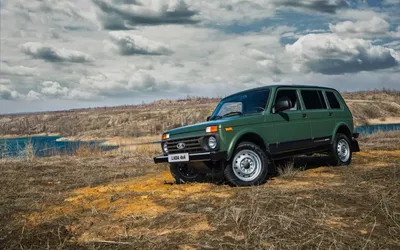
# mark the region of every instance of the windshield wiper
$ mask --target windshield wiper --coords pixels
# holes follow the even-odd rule
[[[222,117],[225,117],[237,115],[243,115],[243,113],[239,111],[232,111],[234,112],[230,112],[223,115]]]
[[[216,116],[213,116],[209,119],[212,120],[216,120],[226,117],[237,115],[243,115],[243,113],[239,111],[233,111],[235,112],[230,112],[225,114],[221,116],[220,115]]]

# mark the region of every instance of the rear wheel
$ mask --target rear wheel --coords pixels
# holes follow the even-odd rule
[[[225,178],[229,181],[229,183],[235,186],[245,186],[258,185],[263,183],[266,181],[268,172],[268,159],[266,155],[262,149],[257,145],[253,143],[248,142],[244,142],[239,144],[239,145],[235,151],[232,161],[227,165],[224,171]]]
[[[175,180],[176,184],[181,184],[193,182],[200,182],[204,180],[205,178],[205,174],[198,171],[198,169],[189,166],[189,164],[185,163],[181,163],[177,164],[170,164],[170,171]]]
[[[330,156],[334,165],[348,165],[351,163],[352,157],[352,153],[351,144],[349,138],[344,134],[339,133],[335,135],[335,139],[332,145],[331,151],[330,152]]]

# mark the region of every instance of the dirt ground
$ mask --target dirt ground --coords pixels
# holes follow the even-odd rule
[[[355,154],[351,166],[335,167],[329,166],[326,157],[298,157],[293,164],[282,166],[281,175],[271,177],[266,184],[258,187],[237,188],[212,180],[203,183],[175,185],[166,165],[153,165],[150,155],[131,153],[73,157],[55,157],[30,161],[16,160],[0,160],[0,249],[400,249],[400,133],[394,132],[360,139],[362,152]]]

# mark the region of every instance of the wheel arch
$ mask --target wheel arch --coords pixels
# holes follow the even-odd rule
[[[331,143],[333,143],[335,139],[336,134],[339,133],[345,134],[348,138],[350,141],[352,138],[352,131],[347,124],[343,123],[341,123],[337,125],[331,139]]]
[[[237,147],[240,143],[245,141],[247,142],[251,142],[257,145],[264,150],[268,157],[270,157],[270,153],[269,153],[267,145],[265,143],[264,139],[257,133],[255,131],[247,130],[237,135],[234,140],[233,139],[229,147],[228,154],[228,161],[231,159]]]

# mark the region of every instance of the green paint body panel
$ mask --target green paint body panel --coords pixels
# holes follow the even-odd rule
[[[232,157],[239,140],[245,138],[250,134],[257,136],[262,139],[265,148],[268,154],[270,145],[277,145],[278,150],[280,144],[308,140],[315,140],[319,138],[328,138],[331,144],[337,131],[341,128],[345,127],[352,136],[353,132],[353,119],[351,113],[340,94],[334,89],[322,87],[315,87],[295,85],[290,86],[286,85],[273,85],[263,87],[257,89],[269,88],[270,92],[265,111],[258,113],[240,116],[233,116],[174,129],[164,132],[169,134],[169,140],[200,136],[207,136],[206,127],[215,125],[218,126],[219,147],[217,151],[227,152],[228,160]],[[273,114],[272,109],[277,92],[282,89],[297,90],[297,95],[301,104],[301,110],[289,111],[285,111]],[[323,92],[324,98],[327,105],[327,109],[315,110],[306,110],[303,100],[300,93],[302,89],[307,90],[319,90]],[[330,109],[329,103],[325,93],[325,91],[333,92],[340,104],[341,109]],[[228,127],[232,128],[232,131],[224,131]]]

